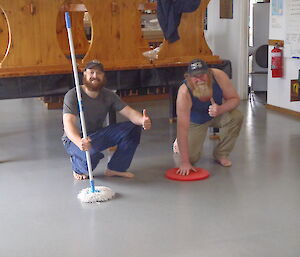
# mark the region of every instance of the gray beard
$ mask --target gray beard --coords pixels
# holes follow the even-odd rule
[[[212,96],[212,89],[208,84],[204,82],[199,82],[201,83],[197,83],[194,85],[194,89],[192,89],[192,92],[193,96],[198,98],[203,101],[208,101]]]

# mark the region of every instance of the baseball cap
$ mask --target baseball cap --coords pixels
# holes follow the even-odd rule
[[[191,75],[192,76],[196,75],[201,74],[207,73],[209,68],[206,62],[200,59],[194,59],[189,63],[187,73]]]
[[[96,60],[91,60],[93,61],[88,62],[85,67],[85,70],[90,69],[97,69],[103,72],[104,71],[104,67],[102,63],[100,61]]]

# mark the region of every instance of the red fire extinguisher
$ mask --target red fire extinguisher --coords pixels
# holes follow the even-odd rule
[[[283,77],[283,53],[281,49],[280,49],[278,44],[276,44],[274,48],[271,51],[271,63],[272,77],[275,78],[279,78]]]

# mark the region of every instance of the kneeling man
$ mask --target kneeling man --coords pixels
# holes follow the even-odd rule
[[[188,175],[190,171],[195,169],[192,165],[200,159],[201,154],[204,141],[209,127],[223,128],[221,130],[220,140],[214,150],[213,154],[215,159],[220,165],[227,167],[233,165],[228,157],[233,148],[240,131],[243,120],[243,116],[241,112],[236,109],[240,103],[240,99],[228,76],[221,70],[213,68],[209,68],[204,60],[196,59],[189,63],[187,71],[185,75],[185,79],[179,89],[177,97],[177,137],[173,146],[174,152],[180,153],[180,167],[177,174]]]

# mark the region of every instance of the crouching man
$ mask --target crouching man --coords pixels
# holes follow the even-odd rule
[[[107,176],[118,176],[130,178],[134,177],[133,173],[127,171],[130,165],[137,147],[139,145],[142,128],[146,130],[151,129],[151,121],[145,110],[141,113],[130,107],[125,103],[114,93],[108,89],[104,88],[106,83],[106,79],[103,65],[99,61],[95,60],[88,63],[83,74],[83,85],[80,85],[83,104],[86,126],[88,137],[87,139],[82,138],[81,126],[79,124],[79,113],[76,91],[75,87],[67,92],[64,99],[63,112],[63,117],[64,133],[62,140],[65,148],[70,157],[74,178],[80,180],[88,178],[88,170],[85,151],[89,151],[91,157],[92,169],[94,170],[100,161],[104,156],[102,151],[113,146],[118,146],[108,163],[107,168],[104,173]],[[118,111],[122,115],[130,120],[127,122],[118,123],[103,127],[103,124],[110,110]]]

